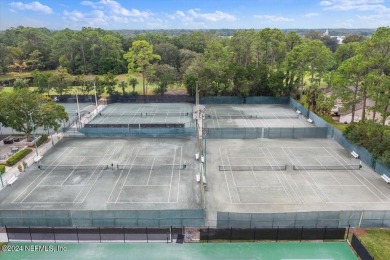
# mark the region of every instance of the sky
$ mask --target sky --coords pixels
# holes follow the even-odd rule
[[[83,27],[90,27],[108,29],[247,29],[260,29],[268,27],[284,29],[349,28],[376,28],[390,25],[390,0],[242,0],[238,1],[228,0],[37,0],[0,0],[0,31],[16,26],[43,27],[56,30],[68,28],[77,30]]]

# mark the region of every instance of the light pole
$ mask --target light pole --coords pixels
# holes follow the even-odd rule
[[[39,157],[37,145],[35,139],[35,125],[32,118],[32,112],[29,113],[30,119],[30,124],[32,128],[33,140],[36,153],[36,156]]]
[[[76,95],[77,109],[78,121],[78,125],[81,124],[81,118],[79,104],[78,98],[78,94],[77,87],[76,88]]]
[[[97,97],[97,93],[96,84],[96,80],[94,80],[94,84],[95,96],[95,102],[96,110],[98,106]]]

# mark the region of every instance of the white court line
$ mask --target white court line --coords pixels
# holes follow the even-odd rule
[[[72,176],[75,170],[76,169],[72,169],[72,170],[65,179],[62,183],[61,185],[63,185],[70,177],[71,176]],[[81,161],[80,159],[80,161],[77,165],[76,167],[78,167],[83,160],[84,162],[85,157],[83,157]],[[98,168],[99,165],[96,166],[95,171],[97,167]]]
[[[225,179],[226,183],[229,196],[230,200],[231,204],[232,203],[232,199],[229,186],[225,171],[223,171],[223,172]],[[221,165],[224,165],[224,162],[221,150],[221,147],[219,147],[219,151],[221,159]]]
[[[16,203],[15,201],[23,194],[24,194],[27,189],[37,180],[47,171],[45,170],[37,176],[22,192],[12,201],[12,203]],[[70,147],[68,147],[50,164],[50,166],[54,164],[58,159],[62,157],[62,155],[70,149]],[[21,203],[20,201],[19,203]],[[49,173],[50,175],[50,172]]]
[[[148,202],[150,201],[145,202],[143,201],[139,202],[135,202],[131,201],[127,202],[119,201],[121,202],[106,202],[109,204],[172,204],[177,202],[160,202],[162,201],[156,202]]]
[[[174,167],[173,165],[175,164],[176,156],[176,152],[177,148],[175,145],[174,155],[172,165],[171,175],[169,187],[170,187],[169,191],[168,202],[169,202],[171,194],[172,184],[173,175],[174,171]]]
[[[273,169],[273,173],[274,175],[278,180],[280,184],[280,186],[282,186],[285,193],[288,198],[290,199],[291,203],[296,203],[295,199],[293,198],[293,194],[287,191],[286,187],[285,187],[283,182],[278,175],[280,175],[275,171]],[[263,152],[266,153],[262,150],[265,149],[266,149],[269,155],[269,157],[271,157],[276,164],[276,161],[272,155],[268,147],[260,147]],[[290,187],[295,194],[295,189],[293,189],[286,178],[283,173],[281,173],[284,177],[285,182],[287,182]],[[297,198],[302,205],[302,202],[298,194],[296,194]],[[272,165],[269,160],[268,158],[266,159],[269,165]]]
[[[235,180],[233,173],[234,172],[230,170],[229,172],[230,172],[233,182],[234,186],[236,189],[237,194],[239,202],[241,202],[241,201],[239,193]],[[226,147],[225,148],[225,152],[229,167],[230,165],[231,167],[231,165],[228,153]]]
[[[106,202],[109,202],[114,191],[115,191],[120,179],[121,179],[123,173],[125,169],[122,169],[118,177],[116,183],[115,181],[115,185],[114,185],[110,194]],[[136,148],[132,147],[132,149],[130,153],[130,154],[126,160],[126,164],[127,164],[131,157],[132,157],[134,149]]]
[[[96,178],[95,181],[94,180],[91,186],[87,193],[81,202],[82,204],[88,196],[90,192],[99,178],[99,177],[104,170],[102,169],[101,169]],[[88,180],[84,186],[84,188],[80,190],[80,191],[77,195],[73,201],[74,203],[76,200],[84,189],[89,184],[91,179],[94,174],[95,176],[96,171],[94,171],[88,179]],[[107,162],[109,162],[114,155],[116,151],[121,147],[117,146],[115,147],[114,147],[113,151],[109,158],[108,157]]]
[[[318,198],[319,200],[323,201],[323,198],[319,196],[319,195],[312,185],[311,185],[303,174],[299,171],[299,173],[306,182],[310,188],[311,188],[314,193]],[[290,160],[292,164],[294,164],[293,160],[290,157],[289,153],[286,152],[285,147],[281,147],[283,151],[289,159]],[[295,157],[293,153],[290,151],[291,152],[293,157]],[[286,149],[289,149],[287,146]],[[298,160],[296,157],[295,160],[296,158],[298,162]]]
[[[314,184],[322,194],[323,195],[325,196],[327,200],[325,200],[322,196],[321,201],[322,199],[323,203],[326,203],[331,202],[330,198],[327,195],[321,188],[318,184],[315,179],[310,172],[311,171],[303,170],[304,171],[307,173],[309,177],[313,180]],[[299,159],[296,157],[294,153],[291,153],[300,165],[303,166]],[[305,177],[304,177],[305,179],[307,178]]]
[[[148,180],[147,181],[147,185],[145,186],[149,186],[149,182],[152,174],[154,164],[155,164],[156,157],[154,157],[153,160],[150,171],[149,172]]]
[[[326,174],[327,172],[330,176],[331,175],[332,178],[340,185],[342,184],[337,180],[338,179],[334,177],[330,170],[326,170]],[[319,162],[319,163],[321,166],[325,166],[321,163],[322,162],[315,157],[312,157],[318,162]]]
[[[118,203],[118,200],[122,192],[124,185],[126,182],[128,177],[131,173],[131,170],[133,166],[138,154],[141,149],[141,147],[137,147],[136,152],[134,155],[130,168],[128,171],[124,181],[123,181],[121,189],[120,187],[120,192],[119,192],[117,197],[115,201],[115,203]]]
[[[357,178],[355,174],[353,174],[354,172],[356,173],[364,179],[380,193],[386,198],[389,199],[385,194],[374,185],[361,174],[357,172],[359,172],[359,170],[355,170],[355,171],[348,170],[348,173],[353,176],[369,190],[375,196],[380,200],[383,201],[379,196],[377,196],[375,192],[374,192],[365,184],[358,178]],[[329,153],[339,162],[339,159],[334,156],[327,150],[325,150]],[[344,158],[340,157],[346,164],[348,163]]]
[[[123,185],[123,187],[170,187],[170,185]]]
[[[19,203],[23,203],[26,198],[27,200],[28,195],[29,197],[34,190],[35,192],[35,190],[49,175],[53,172],[53,168],[43,179],[42,177],[42,180],[36,185],[35,186]],[[56,160],[49,166],[53,165],[53,164],[57,159]],[[45,170],[42,174],[45,172],[46,172]],[[62,152],[61,156],[63,154]],[[63,159],[65,159],[64,157]],[[72,150],[73,152],[73,149]]]
[[[177,204],[179,201],[180,187],[181,173],[181,169],[179,169],[179,175],[178,184],[176,202]],[[182,151],[183,153],[183,148],[184,147],[180,146],[180,166],[182,163],[183,154]]]
[[[251,172],[256,184],[257,185],[252,187],[260,187],[260,186],[256,177],[254,173],[253,168],[252,168]],[[251,160],[250,162],[249,158],[246,158],[250,166],[251,164],[252,166]],[[237,187],[239,187],[238,185]],[[241,185],[240,187],[242,187]]]

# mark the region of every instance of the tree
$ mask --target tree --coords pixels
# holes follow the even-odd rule
[[[362,42],[367,38],[361,35],[351,34],[353,35],[347,35],[343,41],[343,43],[348,44],[346,43],[358,42]]]
[[[122,92],[123,96],[127,95],[126,94],[126,91],[125,91],[127,87],[127,82],[126,81],[122,81],[121,80],[120,85]]]
[[[29,80],[27,79],[16,79],[13,84],[14,90],[20,89],[24,89],[28,87]]]
[[[34,70],[31,74],[33,78],[33,84],[36,88],[37,87],[39,93],[43,94],[46,90],[47,92],[47,96],[48,94],[49,96],[51,87],[50,86],[49,81],[53,74],[50,72],[41,72],[37,70]]]
[[[54,74],[49,78],[49,82],[48,82],[52,88],[58,93],[59,97],[68,92],[70,85],[70,76],[68,73],[66,68],[58,68]]]
[[[32,141],[31,134],[39,127],[43,127],[46,129],[54,129],[56,132],[61,125],[61,121],[65,121],[68,120],[68,115],[65,111],[65,108],[61,105],[54,103],[50,98],[44,97],[38,93],[31,92],[25,89],[17,90],[7,93],[0,93],[0,120],[4,126],[13,128],[14,130],[25,133],[28,141]]]
[[[135,78],[129,78],[128,81],[128,83],[132,86],[133,90],[132,94],[135,95],[136,91],[135,90],[136,85],[139,83],[137,79]]]
[[[119,80],[115,78],[115,76],[110,72],[104,75],[103,74],[103,79],[102,83],[104,87],[105,85],[108,94],[111,96],[115,94],[115,86],[117,85],[118,81]]]
[[[153,46],[146,41],[143,40],[139,41],[132,42],[132,46],[127,53],[122,56],[127,60],[128,64],[129,73],[132,72],[140,72],[142,75],[143,95],[146,95],[145,83],[146,79],[145,77],[147,70],[152,66],[151,62],[156,60],[160,60],[160,56],[153,53]]]
[[[363,102],[363,111],[365,111],[365,108],[367,96],[367,92],[366,85],[362,84],[364,79],[364,75],[367,73],[367,62],[362,55],[357,55],[343,62],[339,67],[334,75],[333,82],[337,93],[341,98],[345,104],[345,108],[351,108],[352,112],[351,123],[355,122],[354,121],[355,115],[355,110],[356,106],[361,99]],[[362,118],[363,122],[365,117],[365,113],[363,113]],[[359,91],[361,95],[359,97]]]
[[[154,68],[155,74],[151,77],[150,81],[157,84],[158,88],[153,91],[157,94],[159,94],[164,95],[164,94],[167,90],[168,86],[172,84],[176,81],[176,69],[173,67],[167,64],[163,64],[163,65],[156,64],[155,66],[154,64]]]

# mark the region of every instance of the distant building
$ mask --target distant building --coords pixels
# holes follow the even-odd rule
[[[344,39],[347,37],[343,36],[330,36],[329,34],[329,32],[327,28],[326,31],[322,34],[323,38],[325,36],[329,36],[329,37],[334,38],[336,39],[338,44],[342,44]]]

